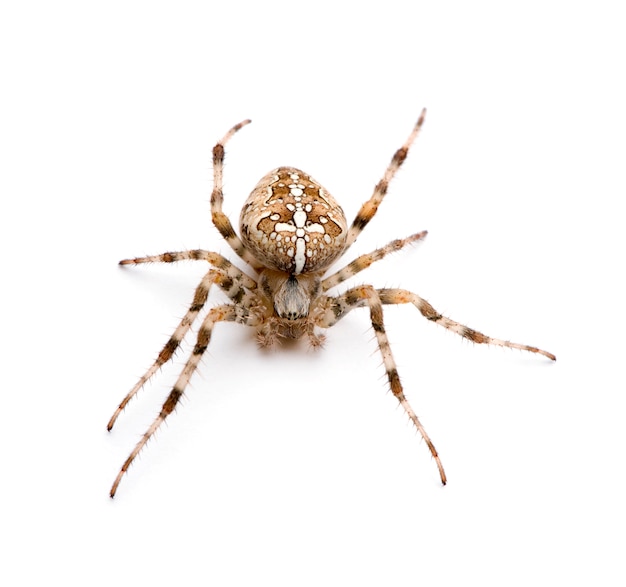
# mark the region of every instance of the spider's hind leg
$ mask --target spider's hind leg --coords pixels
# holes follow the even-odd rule
[[[349,230],[345,246],[345,251],[351,246],[376,213],[387,192],[390,183],[403,163],[424,122],[427,109],[423,109],[411,133],[403,145],[396,151],[383,176],[376,186],[372,195],[368,201],[364,203],[355,218]]]
[[[247,250],[239,237],[235,232],[231,223],[227,215],[222,211],[223,199],[223,172],[225,153],[225,145],[232,136],[244,126],[252,122],[248,119],[232,127],[221,140],[217,143],[213,149],[213,189],[211,197],[211,211],[213,223],[222,236],[237,255],[254,268],[260,268],[259,264],[252,254]]]

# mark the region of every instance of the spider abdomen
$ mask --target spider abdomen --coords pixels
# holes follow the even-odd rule
[[[347,223],[343,210],[331,195],[316,181],[307,174],[295,168],[281,167],[267,174],[257,185],[245,203],[240,216],[241,240],[263,266],[292,274],[317,272],[325,269],[343,252],[347,235]]]

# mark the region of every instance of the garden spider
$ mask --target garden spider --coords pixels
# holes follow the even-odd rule
[[[244,204],[240,217],[240,238],[235,232],[228,218],[222,211],[224,146],[232,136],[251,121],[246,120],[232,127],[213,149],[213,167],[214,183],[211,199],[212,221],[232,249],[256,273],[253,279],[218,253],[201,250],[193,250],[122,260],[120,265],[134,265],[151,262],[169,263],[184,260],[205,260],[212,266],[197,287],[190,307],[152,365],[125,397],[107,424],[110,431],[128,403],[159,368],[171,359],[207,301],[210,288],[216,284],[231,301],[209,309],[201,324],[193,351],[157,416],[123,464],[111,488],[110,496],[114,497],[122,478],[140,451],[177,405],[210,341],[214,326],[220,322],[234,322],[255,328],[260,346],[270,346],[281,338],[297,339],[305,335],[315,348],[324,340],[315,328],[329,328],[355,308],[367,306],[392,393],[398,400],[426,443],[437,465],[442,484],[446,484],[446,476],[435,446],[405,397],[386,333],[383,318],[382,305],[411,303],[428,319],[474,342],[524,350],[555,360],[555,355],[538,348],[489,337],[439,314],[426,300],[411,292],[400,289],[377,289],[370,285],[356,286],[337,296],[327,295],[327,291],[389,254],[425,237],[426,231],[392,241],[382,248],[360,256],[336,272],[323,277],[330,265],[344,255],[373,217],[387,192],[389,184],[404,161],[423,123],[427,111],[423,110],[406,142],[396,152],[369,200],[364,203],[349,228],[342,208],[318,182],[302,171],[291,167],[279,167],[262,178]]]

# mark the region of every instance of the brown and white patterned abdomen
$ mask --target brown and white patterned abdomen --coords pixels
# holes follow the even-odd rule
[[[263,266],[292,274],[317,272],[325,269],[343,252],[347,235],[347,223],[343,210],[329,193],[317,182],[307,174],[295,168],[281,167],[266,175],[257,185],[244,205],[240,218],[241,240]]]

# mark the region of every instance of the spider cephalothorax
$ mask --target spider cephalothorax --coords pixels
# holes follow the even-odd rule
[[[346,252],[375,214],[387,191],[388,185],[403,162],[423,123],[425,114],[423,110],[408,139],[396,152],[369,200],[364,203],[349,228],[342,209],[326,189],[304,172],[292,167],[280,167],[263,177],[245,202],[240,219],[241,238],[237,236],[228,218],[222,211],[222,177],[225,143],[250,120],[234,126],[213,149],[214,185],[211,200],[212,220],[223,237],[255,276],[250,276],[218,253],[202,250],[191,250],[123,260],[121,265],[188,260],[207,261],[211,267],[196,288],[192,304],[153,364],[126,396],[109,421],[108,430],[112,429],[119,415],[142,386],[172,357],[207,301],[211,286],[217,285],[231,301],[208,310],[199,328],[194,349],[156,419],[144,434],[122,466],[110,491],[113,498],[122,478],[135,458],[161,424],[174,410],[210,341],[215,323],[229,321],[253,327],[261,344],[268,347],[278,339],[307,337],[313,346],[318,346],[323,338],[316,330],[330,328],[353,309],[366,306],[381,354],[391,390],[425,441],[437,465],[442,483],[446,484],[446,475],[434,445],[405,397],[385,330],[382,305],[411,303],[428,319],[474,342],[530,351],[554,360],[556,356],[538,348],[489,337],[439,314],[427,301],[410,291],[399,289],[377,289],[370,285],[357,286],[335,296],[325,293],[389,254],[426,236],[426,231],[392,241],[382,248],[358,257],[347,265],[325,277],[330,266]]]

